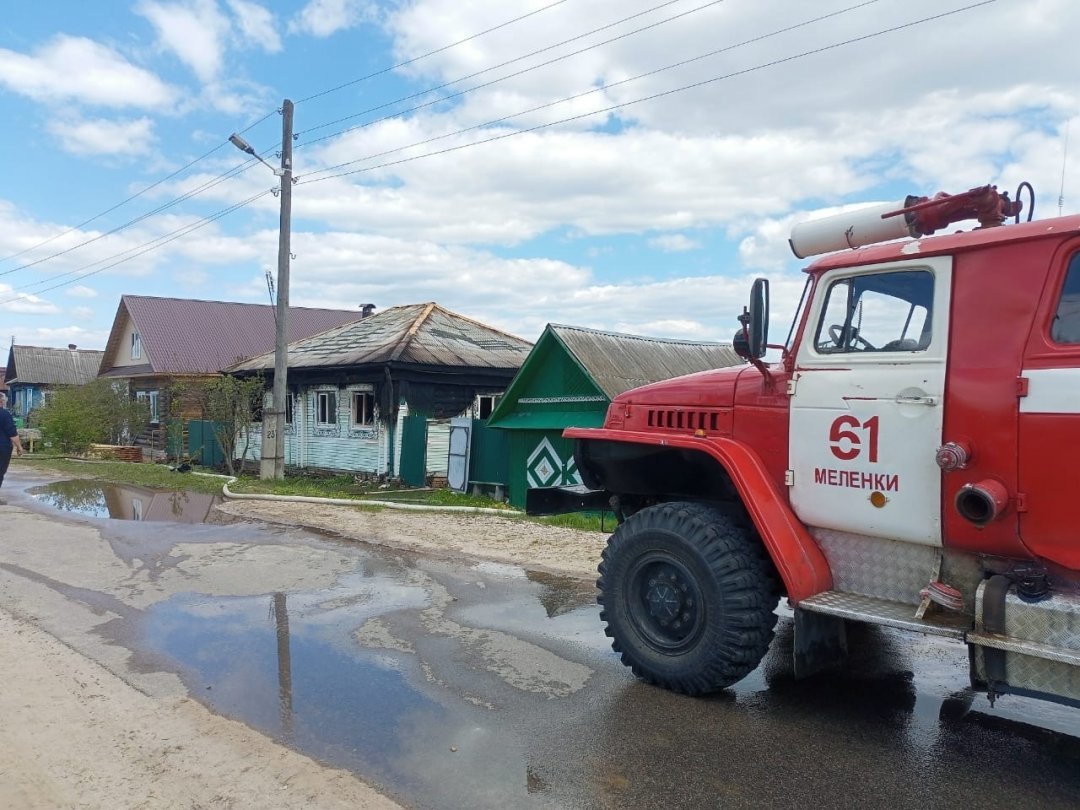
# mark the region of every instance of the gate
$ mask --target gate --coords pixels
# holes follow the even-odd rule
[[[214,431],[214,422],[202,420],[191,420],[187,423],[188,441],[188,455],[194,461],[204,466],[215,467],[224,463],[224,455]]]
[[[401,455],[400,464],[400,476],[407,485],[415,487],[423,487],[426,482],[426,461],[427,417],[421,414],[405,416],[402,421]]]

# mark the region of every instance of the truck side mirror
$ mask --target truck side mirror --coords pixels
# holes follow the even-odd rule
[[[758,359],[765,355],[768,338],[769,316],[769,285],[767,279],[757,278],[752,285],[749,307],[737,318],[743,327],[737,332],[733,341],[733,349],[741,357],[748,360]]]

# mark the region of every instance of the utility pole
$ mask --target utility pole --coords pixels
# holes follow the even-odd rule
[[[240,150],[254,157],[269,167],[282,180],[278,192],[280,207],[276,310],[276,330],[274,376],[272,387],[271,408],[263,410],[263,431],[261,448],[260,477],[264,479],[283,479],[285,467],[285,441],[286,423],[288,319],[289,309],[289,278],[291,254],[291,227],[293,116],[294,104],[285,98],[282,108],[282,144],[280,169],[275,168],[255,152],[254,148],[235,132],[228,140]]]
[[[285,98],[282,108],[282,140],[278,262],[277,284],[275,361],[272,391],[272,455],[268,458],[267,435],[263,439],[263,453],[260,468],[260,478],[283,479],[285,470],[287,374],[288,359],[287,355],[291,246],[292,157],[293,147],[293,102]],[[264,431],[268,430],[264,420]]]

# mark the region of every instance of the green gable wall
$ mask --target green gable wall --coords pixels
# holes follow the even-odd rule
[[[527,488],[581,484],[573,458],[573,441],[562,438],[562,431],[567,427],[597,427],[602,425],[609,403],[608,399],[549,328],[544,332],[488,421],[489,427],[505,430],[509,437],[509,502],[515,507],[524,508]]]

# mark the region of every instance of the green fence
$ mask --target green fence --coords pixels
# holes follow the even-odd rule
[[[188,454],[191,460],[204,466],[214,467],[224,464],[225,460],[224,454],[214,432],[215,422],[203,420],[189,420],[187,424],[187,442]]]

